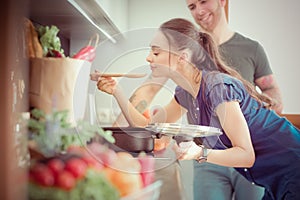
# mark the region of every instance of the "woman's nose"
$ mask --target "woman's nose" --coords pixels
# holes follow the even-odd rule
[[[146,61],[150,63],[152,61],[150,53],[146,58]]]

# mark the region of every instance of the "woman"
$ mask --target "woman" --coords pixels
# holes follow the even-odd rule
[[[182,143],[175,149],[181,159],[194,159],[224,166],[233,167],[250,181],[265,188],[264,199],[300,199],[300,181],[300,131],[284,118],[279,117],[275,112],[269,109],[272,104],[272,100],[258,93],[249,82],[245,81],[238,73],[227,66],[221,61],[217,49],[209,35],[198,31],[190,21],[182,19],[173,19],[161,25],[161,26],[151,43],[151,51],[147,58],[152,70],[152,75],[158,77],[167,77],[171,79],[178,85],[173,99],[165,108],[159,111],[150,119],[145,118],[129,103],[113,78],[100,78],[97,84],[99,90],[106,92],[114,96],[131,126],[145,126],[149,123],[158,122],[175,122],[181,117],[183,113],[187,112],[189,123],[216,127],[222,129],[223,133],[212,149],[204,149],[194,143]]]

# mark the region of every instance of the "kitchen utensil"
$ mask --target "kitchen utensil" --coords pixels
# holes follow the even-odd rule
[[[118,77],[135,78],[141,78],[146,76],[148,74],[144,73],[134,73],[130,74],[120,73],[99,73],[95,72],[97,73],[93,73],[89,76],[91,76],[91,80],[96,81],[98,81],[98,78],[101,77]]]
[[[154,140],[156,133],[149,130],[143,129],[145,128],[131,127],[101,127],[105,130],[108,130],[112,131],[112,134],[115,139],[115,143],[111,144],[111,148],[115,150],[116,151],[127,151],[131,153],[138,153],[143,151],[147,153],[152,152],[154,148]]]
[[[177,143],[178,144],[182,142],[194,141],[197,145],[201,145],[207,148],[211,148],[215,145],[219,138],[218,138],[222,133],[220,129],[213,127],[208,126],[192,125],[185,125],[174,123],[156,123],[152,124],[150,124],[144,129],[154,132],[158,133],[157,137],[159,137],[159,135],[166,135],[172,136],[172,137]]]
[[[146,73],[138,74],[139,73],[133,74],[128,74],[114,73],[108,74],[109,73],[105,74],[101,74],[102,77],[119,77],[134,78],[141,78],[146,76]]]
[[[185,134],[194,137],[199,137],[218,136],[222,134],[222,133],[220,129],[214,127],[197,125],[185,125],[174,123],[152,123],[154,124],[150,124],[144,129],[149,130],[158,133],[172,136],[180,134]]]

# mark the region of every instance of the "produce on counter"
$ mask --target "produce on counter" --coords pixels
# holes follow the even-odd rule
[[[29,173],[29,199],[34,200],[41,199],[45,200],[86,199],[113,200],[132,195],[141,193],[143,189],[154,181],[154,159],[150,156],[143,153],[134,158],[129,152],[116,152],[109,148],[109,144],[115,142],[111,131],[105,131],[101,128],[93,126],[87,123],[78,123],[76,128],[78,132],[74,132],[75,129],[67,122],[68,115],[68,111],[59,111],[46,115],[42,110],[34,109],[31,112],[31,117],[28,122],[28,126],[30,133],[30,141],[36,143],[35,150],[43,156],[37,157],[31,155],[31,159]]]
[[[153,172],[153,158],[148,157],[147,155],[141,154],[136,158],[127,152],[115,152],[104,144],[93,142],[84,147],[76,146],[70,146],[65,154],[62,154],[33,162],[30,168],[29,178],[30,182],[29,187],[29,200],[42,199],[48,200],[79,199],[103,199],[105,200],[116,199],[140,192],[147,186],[152,183],[154,179],[146,185],[143,182],[143,168]],[[142,165],[140,161],[140,155],[142,159]]]
[[[101,128],[96,125],[91,125],[90,123],[83,121],[78,121],[76,127],[72,127],[71,123],[68,122],[68,111],[56,111],[50,114],[45,114],[44,110],[34,109],[31,112],[31,117],[28,122],[28,126],[30,138],[28,138],[36,144],[36,150],[41,153],[46,157],[52,156],[56,154],[67,150],[70,146],[74,145],[79,146],[83,146],[90,142],[94,137],[99,136],[105,139],[107,142],[114,143],[115,141],[111,131],[105,131]]]
[[[107,179],[105,174],[101,165],[93,165],[85,160],[83,155],[75,154],[66,154],[39,161],[32,164],[29,175],[29,199],[32,200],[61,200],[70,199],[75,200],[90,199],[117,200],[120,196],[119,191]]]

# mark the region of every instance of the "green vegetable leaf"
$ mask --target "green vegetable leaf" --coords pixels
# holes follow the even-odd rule
[[[57,35],[59,31],[59,30],[56,26],[52,25],[49,29],[49,26],[40,26],[37,30],[39,37],[43,50],[43,55],[45,56],[50,52],[53,50],[57,51],[63,55],[64,57],[64,51],[61,47],[61,43],[60,39]]]
[[[105,139],[107,142],[114,143],[115,139],[112,135],[112,131],[105,131],[100,127],[96,125],[92,125],[88,122],[82,120],[77,122],[77,126],[72,128],[72,124],[68,122],[68,110],[56,111],[52,113],[47,115],[42,111],[38,109],[34,109],[30,112],[32,117],[28,121],[28,127],[30,134],[30,139],[33,139],[37,143],[39,150],[44,156],[48,157],[67,150],[71,146],[84,146],[93,139],[97,135]]]

